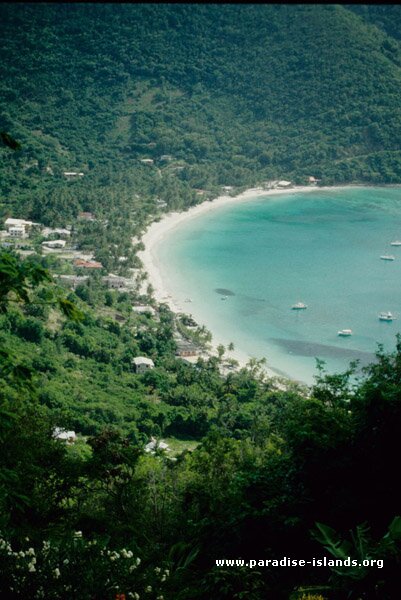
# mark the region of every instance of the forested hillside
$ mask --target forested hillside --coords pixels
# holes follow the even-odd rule
[[[51,218],[57,211],[67,218],[75,204],[86,207],[114,201],[116,195],[130,189],[128,203],[135,208],[134,190],[149,199],[160,197],[176,208],[196,202],[195,188],[215,193],[221,185],[249,186],[270,178],[285,177],[300,182],[312,174],[324,183],[357,181],[396,182],[400,179],[400,110],[401,52],[396,36],[398,7],[365,10],[332,5],[140,5],[6,4],[1,6],[2,38],[1,127],[21,142],[22,150],[11,157],[4,155],[1,170],[2,201],[19,206],[26,216]],[[61,173],[72,169],[85,172],[85,182],[64,182]],[[153,165],[138,162],[142,158],[154,159]]]

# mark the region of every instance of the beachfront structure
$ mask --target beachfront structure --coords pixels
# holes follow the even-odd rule
[[[136,306],[132,306],[132,311],[138,314],[149,314],[153,316],[157,315],[156,314],[156,311],[152,306],[148,305],[138,305]]]
[[[98,269],[102,269],[103,265],[99,262],[95,261],[90,261],[82,259],[76,259],[74,262],[74,266],[78,268]]]
[[[291,181],[281,180],[279,181],[278,181],[276,185],[280,188],[284,188],[288,187],[292,185],[292,183]]]
[[[136,373],[140,374],[144,373],[148,370],[154,368],[154,363],[152,359],[146,357],[138,356],[140,357],[135,357],[132,362],[133,365]]]
[[[58,239],[60,240],[46,241],[42,242],[42,246],[46,248],[56,249],[59,248],[64,248],[66,244],[66,241],[64,240]]]

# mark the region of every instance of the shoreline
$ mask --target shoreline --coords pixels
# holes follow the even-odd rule
[[[148,276],[147,283],[151,284],[154,290],[153,295],[157,302],[167,304],[173,313],[187,313],[179,305],[178,300],[173,297],[174,291],[170,289],[164,278],[157,252],[158,246],[172,231],[186,222],[221,207],[252,201],[264,196],[271,197],[303,193],[312,193],[318,191],[335,191],[346,188],[355,187],[367,187],[363,184],[328,186],[293,186],[288,188],[276,189],[251,188],[236,196],[223,195],[211,200],[207,200],[185,211],[166,213],[161,219],[150,224],[141,239],[146,248],[137,254],[143,264],[143,268]],[[240,368],[245,367],[251,358],[261,359],[263,357],[254,357],[239,348],[232,351],[226,350],[225,359],[231,358],[237,360]],[[294,379],[271,367],[264,366],[263,370],[268,377],[288,380],[307,385]],[[222,339],[215,332],[211,331],[212,337],[212,355],[217,355],[217,345],[222,344],[227,347],[231,340]]]

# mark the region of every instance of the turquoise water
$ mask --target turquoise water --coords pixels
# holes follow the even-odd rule
[[[391,247],[389,242],[401,238],[401,188],[352,188],[262,197],[249,202],[220,207],[182,224],[158,246],[157,252],[167,286],[184,311],[192,314],[197,321],[206,325],[221,340],[234,342],[236,348],[250,356],[266,358],[268,366],[292,378],[311,384],[316,373],[316,356],[325,361],[328,372],[343,371],[352,359],[359,359],[362,366],[373,361],[378,342],[391,351],[395,346],[395,333],[401,331],[401,247]],[[378,314],[389,309],[398,319],[390,323],[379,321]],[[290,306],[299,301],[307,303],[307,311],[293,311]],[[353,335],[348,338],[338,337],[337,331],[345,328],[353,329]],[[393,254],[397,259],[391,262],[380,260],[382,254]],[[191,303],[184,303],[189,296]]]

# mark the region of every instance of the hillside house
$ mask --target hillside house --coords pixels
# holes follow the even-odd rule
[[[152,359],[145,357],[138,356],[140,357],[135,357],[132,362],[133,365],[137,374],[141,374],[146,372],[148,370],[154,368],[154,363]]]
[[[66,244],[66,242],[65,240],[57,239],[59,240],[46,241],[42,242],[42,246],[45,248],[55,249],[64,248]]]
[[[127,281],[125,278],[121,277],[111,274],[108,275],[103,277],[102,278],[102,282],[106,284],[108,288],[115,289],[119,289],[123,288],[127,285]]]
[[[104,267],[103,266],[100,262],[81,259],[75,259],[74,262],[74,266],[78,268],[97,269],[101,269]]]
[[[27,221],[23,219],[7,218],[5,222],[5,226],[7,230],[9,237],[18,238],[27,238],[33,226],[41,226],[37,223]]]
[[[176,349],[175,355],[179,357],[189,357],[198,356],[199,352],[198,348],[192,342],[183,339],[176,341],[177,347],[177,351]]]
[[[83,177],[84,175],[84,173],[82,172],[63,172],[63,175],[68,178]]]
[[[45,228],[42,232],[42,236],[46,238],[52,235],[57,235],[61,238],[67,237],[65,238],[67,238],[71,236],[71,232],[69,229],[59,228],[51,229],[53,228]]]
[[[15,225],[17,226],[13,226],[9,227],[8,231],[8,235],[13,238],[16,238],[23,239],[28,237],[24,226]]]
[[[55,427],[53,431],[53,437],[60,440],[64,441],[68,444],[72,444],[76,441],[77,437],[75,431],[72,430],[68,431],[64,429],[59,427]]]

